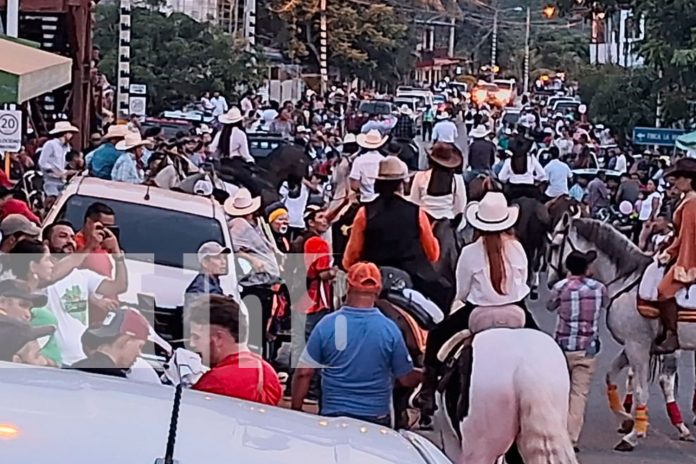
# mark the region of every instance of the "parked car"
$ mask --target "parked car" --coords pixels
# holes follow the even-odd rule
[[[366,114],[373,115],[391,115],[396,109],[393,103],[389,101],[385,100],[367,100],[361,102],[359,106],[359,111]]]

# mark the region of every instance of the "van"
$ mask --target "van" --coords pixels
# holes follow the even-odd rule
[[[434,103],[433,100],[433,93],[425,89],[419,89],[411,87],[402,87],[397,88],[396,97],[400,98],[405,97],[413,98],[418,100],[418,105],[419,109],[423,109],[428,107],[432,107]]]

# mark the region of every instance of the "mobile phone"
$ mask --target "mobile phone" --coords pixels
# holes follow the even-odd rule
[[[115,225],[111,225],[113,226],[106,226],[106,227],[115,237],[119,242],[120,240],[120,230],[119,226]]]

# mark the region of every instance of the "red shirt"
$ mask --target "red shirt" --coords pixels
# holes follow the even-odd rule
[[[0,208],[0,219],[4,219],[6,217],[11,214],[19,214],[25,217],[29,220],[40,226],[41,222],[38,216],[32,212],[28,205],[23,201],[13,198],[9,198]]]
[[[257,354],[246,351],[233,354],[229,356],[200,378],[192,389],[196,390],[255,402],[273,406],[277,406],[281,400],[283,391],[277,374],[273,368]]]
[[[307,286],[306,299],[300,307],[306,308],[306,314],[312,314],[324,310],[332,308],[333,302],[333,290],[332,283],[327,280],[321,280],[319,274],[323,271],[330,270],[332,266],[331,248],[327,242],[319,236],[311,236],[305,241],[303,249],[304,253],[304,260],[307,271],[306,276]]]
[[[101,248],[96,250],[86,257],[81,266],[81,268],[91,270],[108,278],[112,277],[113,266],[107,250]],[[80,252],[86,247],[86,240],[82,231],[80,231],[75,236],[75,240],[77,247],[77,251]]]

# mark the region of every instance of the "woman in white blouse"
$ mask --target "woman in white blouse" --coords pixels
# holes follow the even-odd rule
[[[460,308],[451,313],[447,318],[428,334],[424,363],[425,367],[423,386],[418,402],[423,415],[430,416],[434,408],[434,392],[437,385],[437,374],[440,364],[437,358],[438,351],[445,342],[457,333],[468,328],[470,314],[476,307],[489,307],[509,305],[517,305],[526,312],[526,328],[538,328],[532,316],[526,309],[524,300],[531,291],[527,284],[528,262],[523,247],[511,231],[518,218],[519,210],[517,206],[509,207],[502,192],[488,192],[481,202],[473,202],[466,209],[466,220],[476,231],[476,240],[462,249],[456,271],[456,294],[453,308]]]
[[[249,152],[249,146],[247,136],[244,130],[244,118],[238,107],[232,107],[228,112],[218,116],[218,121],[224,126],[215,136],[209,147],[211,152],[218,158],[228,158],[241,157],[247,162],[254,163],[254,159]]]
[[[522,197],[539,198],[541,193],[539,188],[535,184],[546,180],[546,174],[537,157],[529,153],[531,146],[531,141],[522,141],[517,140],[510,143],[510,149],[514,155],[505,160],[498,176],[499,180],[504,184],[505,193],[509,199],[513,199]]]
[[[449,144],[443,143],[436,143],[429,155],[431,163],[431,169],[418,172],[415,176],[411,187],[410,200],[418,205],[434,220],[453,219],[464,213],[467,201],[465,184],[462,175],[456,172],[462,165],[463,159],[459,151]],[[463,219],[460,227],[464,225]]]

